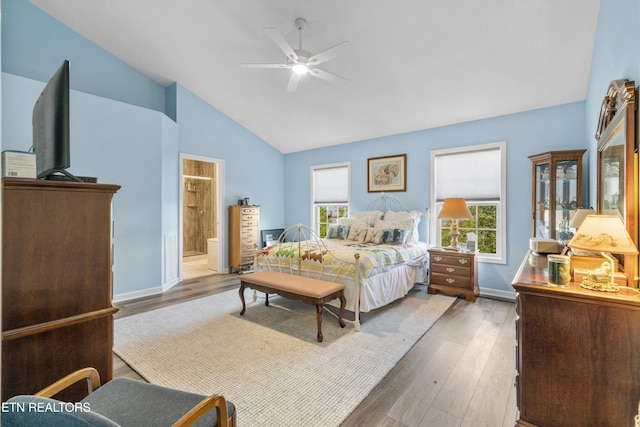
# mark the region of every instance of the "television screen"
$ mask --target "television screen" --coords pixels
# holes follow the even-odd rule
[[[34,106],[32,119],[33,131],[33,148],[36,155],[36,172],[38,178],[45,179],[56,173],[60,173],[73,179],[66,169],[70,167],[70,149],[69,145],[70,137],[69,108],[69,61],[65,60],[46,85]]]

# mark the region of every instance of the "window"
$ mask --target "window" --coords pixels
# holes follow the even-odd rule
[[[450,243],[449,229],[450,221],[437,219],[445,199],[449,197],[460,197],[464,198],[472,215],[471,219],[458,221],[459,243],[466,244],[468,232],[477,235],[477,249],[480,262],[506,263],[506,223],[505,218],[506,198],[506,142],[500,142],[445,150],[436,150],[431,152],[431,204],[434,208],[433,222],[431,220],[431,234],[435,239],[434,245],[447,247]]]
[[[337,223],[338,218],[348,217],[349,203],[349,175],[350,163],[335,164],[318,166],[311,167],[312,216],[313,229],[322,237],[326,237],[328,230],[330,224]]]

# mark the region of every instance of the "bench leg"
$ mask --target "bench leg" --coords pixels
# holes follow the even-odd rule
[[[269,294],[265,292],[265,306],[269,306]]]
[[[317,334],[317,341],[322,343],[323,339],[322,330],[323,310],[323,304],[316,304],[317,320],[318,333]]]
[[[341,292],[339,297],[340,301],[340,307],[339,316],[338,320],[341,327],[343,328],[345,327],[345,323],[343,319],[345,307],[346,305],[346,299],[344,296],[344,292]]]
[[[245,286],[244,282],[241,282],[240,288],[239,291],[239,295],[242,302],[242,309],[240,313],[240,315],[243,315],[245,313],[246,307],[244,296],[244,292]]]

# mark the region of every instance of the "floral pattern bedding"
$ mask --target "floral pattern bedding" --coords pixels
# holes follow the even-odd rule
[[[297,268],[299,258],[304,270],[350,277],[355,277],[355,254],[359,254],[360,268],[360,278],[367,278],[380,272],[388,270],[398,265],[420,259],[427,254],[428,245],[423,242],[415,242],[396,245],[365,243],[357,243],[352,241],[323,239],[321,244],[306,242],[300,244],[287,242],[282,244],[265,247],[256,258],[257,264],[263,268],[269,268],[273,270],[281,269]]]

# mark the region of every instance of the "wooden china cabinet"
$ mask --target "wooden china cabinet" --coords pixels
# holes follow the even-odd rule
[[[585,149],[573,150],[551,151],[530,156],[528,157],[532,162],[532,237],[562,240],[569,240],[572,236],[569,226],[573,213],[578,208],[582,208],[582,159]]]

